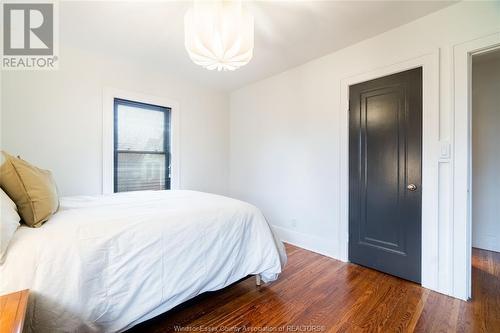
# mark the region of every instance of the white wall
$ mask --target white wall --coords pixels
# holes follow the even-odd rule
[[[472,225],[473,229],[472,242],[474,247],[500,252],[500,151],[499,147],[500,139],[500,56],[495,59],[473,62],[472,77],[472,152],[473,156],[472,167]]]
[[[228,95],[168,77],[168,73],[150,70],[140,64],[130,63],[120,59],[119,55],[111,58],[66,47],[61,45],[60,70],[47,72],[2,72],[2,148],[39,166],[53,171],[62,195],[89,194],[102,193],[102,97],[103,87],[110,87],[162,97],[177,101],[180,107],[180,152],[181,188],[193,189],[224,194],[228,191],[228,140],[229,136]]]
[[[339,171],[340,133],[339,128],[340,114],[347,110],[340,110],[340,84],[342,79],[440,50],[440,107],[439,140],[452,143],[452,51],[454,45],[500,30],[500,4],[496,2],[462,2],[380,35],[246,87],[232,93],[230,108],[231,112],[230,185],[231,192],[234,196],[251,202],[260,207],[285,240],[339,259],[341,253],[338,242],[339,224],[339,176]],[[439,263],[438,290],[444,293],[452,293],[451,270],[451,213],[452,159],[442,159],[439,164],[433,165],[439,172],[439,231]]]

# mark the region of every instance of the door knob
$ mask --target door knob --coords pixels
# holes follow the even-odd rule
[[[410,191],[415,191],[417,190],[417,186],[414,184],[409,184],[408,186],[407,184],[407,189]]]

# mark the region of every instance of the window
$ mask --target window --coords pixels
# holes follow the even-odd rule
[[[170,189],[171,178],[170,169],[170,136],[171,112],[170,108],[115,98],[114,103],[114,192],[119,192],[145,190],[161,190]]]

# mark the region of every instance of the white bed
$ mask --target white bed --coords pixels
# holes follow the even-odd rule
[[[85,196],[62,198],[59,212],[40,228],[19,227],[12,239],[3,262],[0,266],[0,295],[25,288],[32,289],[25,326],[26,332],[120,332],[162,313],[203,292],[220,289],[250,274],[259,274],[265,283],[276,279],[286,261],[283,244],[274,237],[270,227],[259,210],[250,204],[221,196],[191,191],[143,191],[100,196]]]

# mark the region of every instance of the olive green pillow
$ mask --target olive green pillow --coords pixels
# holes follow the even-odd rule
[[[21,159],[2,152],[4,156],[5,160],[0,169],[0,186],[15,203],[18,207],[18,211],[24,223],[31,227],[39,227],[51,217],[59,209],[59,200],[56,185],[50,171],[40,169]]]

